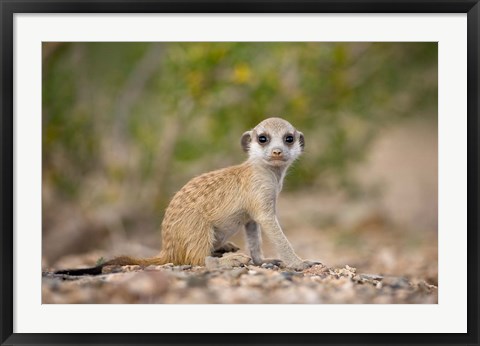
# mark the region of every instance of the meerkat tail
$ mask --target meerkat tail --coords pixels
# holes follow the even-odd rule
[[[53,273],[57,274],[61,274],[74,276],[89,275],[98,275],[102,274],[102,269],[106,266],[110,266],[114,265],[119,266],[134,265],[138,265],[144,267],[151,265],[160,265],[168,263],[168,261],[163,254],[158,255],[160,256],[149,258],[138,258],[127,256],[120,256],[96,266],[92,267],[76,269],[70,269],[60,270]]]
[[[127,256],[120,256],[106,262],[101,265],[105,266],[116,265],[118,266],[135,265],[143,266],[143,267],[151,265],[160,265],[165,264],[168,262],[163,254],[156,257],[146,258],[138,258]]]
[[[73,276],[92,275],[98,275],[102,274],[102,269],[105,265],[98,265],[98,266],[86,268],[74,269],[67,269],[55,271],[54,274],[60,274]]]

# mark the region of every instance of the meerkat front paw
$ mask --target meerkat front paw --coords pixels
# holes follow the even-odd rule
[[[303,261],[287,265],[287,267],[293,269],[297,271],[302,271],[311,267],[318,264],[322,264],[320,262],[316,261],[303,260]]]

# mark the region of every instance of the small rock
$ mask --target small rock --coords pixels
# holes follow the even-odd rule
[[[261,275],[253,275],[255,276],[250,275],[246,275],[241,277],[241,283],[243,286],[247,286],[262,287],[265,282],[265,277]]]
[[[360,278],[367,280],[372,280],[379,281],[383,279],[383,276],[374,274],[360,274]]]
[[[231,282],[232,281],[228,278],[219,276],[217,277],[215,277],[209,280],[209,287],[219,288],[220,287],[227,288],[230,286]]]
[[[127,281],[120,285],[126,289],[130,293],[140,296],[148,296],[159,295],[165,292],[168,288],[168,279],[166,274],[162,272],[159,271],[155,272],[140,272],[136,273],[129,277]]]
[[[422,291],[424,291],[428,293],[432,292],[432,291],[437,289],[438,288],[434,285],[431,285],[426,282],[422,280],[417,285],[418,288]]]
[[[357,283],[360,284],[362,284],[367,280],[363,279],[360,275],[356,275],[352,277],[352,280]]]
[[[346,277],[353,278],[356,274],[356,268],[346,265],[345,268],[337,269],[335,269],[335,273],[340,276],[344,276]]]
[[[168,269],[173,270],[174,266],[173,267],[173,263],[166,263],[168,264],[160,265],[150,265],[144,268],[144,270],[149,271],[155,271]]]
[[[323,275],[328,274],[329,270],[329,268],[322,264],[317,264],[303,271],[304,274],[313,275]]]
[[[410,283],[409,282],[406,278],[402,277],[387,276],[389,277],[383,277],[382,284],[385,286],[389,286],[393,288],[406,288],[410,287]]]
[[[180,271],[187,270],[188,270],[192,268],[192,265],[180,265],[182,266],[177,266],[172,269]]]
[[[248,273],[248,269],[244,267],[239,267],[241,268],[235,268],[228,272],[228,275],[232,278],[237,278],[244,274]]]
[[[297,277],[302,276],[304,275],[300,272],[290,271],[284,271],[286,272],[282,272],[281,275],[284,279],[291,281],[293,280],[293,277]]]
[[[164,269],[165,267],[161,265],[150,265],[146,267],[143,269],[146,271],[158,271]]]
[[[217,269],[220,267],[218,258],[213,257],[211,256],[207,256],[205,260],[205,265],[207,269]]]
[[[248,275],[270,275],[272,272],[272,270],[263,268],[261,267],[253,267],[255,269],[250,269],[248,273],[250,274]],[[248,267],[251,268],[253,268],[252,267]]]
[[[139,265],[125,265],[127,266],[122,266],[122,272],[131,272],[138,271],[142,269]]]
[[[209,280],[208,279],[206,276],[202,275],[203,276],[188,276],[186,280],[187,286],[190,287],[206,287],[208,283]]]
[[[117,273],[123,272],[122,266],[114,265],[110,265],[102,268],[102,274],[106,274]]]

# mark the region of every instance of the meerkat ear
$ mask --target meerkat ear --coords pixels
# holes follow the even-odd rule
[[[301,147],[301,150],[304,151],[305,143],[304,137],[303,133],[299,131],[298,133],[299,135],[299,143]]]
[[[250,148],[251,139],[251,135],[252,131],[247,131],[245,132],[244,132],[241,138],[241,143],[242,149],[246,152],[248,152]]]

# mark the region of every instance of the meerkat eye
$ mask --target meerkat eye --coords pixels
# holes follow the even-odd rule
[[[291,135],[287,135],[285,138],[285,142],[290,144],[293,143],[294,139],[295,138]]]
[[[263,144],[268,142],[268,137],[264,135],[260,135],[259,137],[258,135],[258,142]]]

